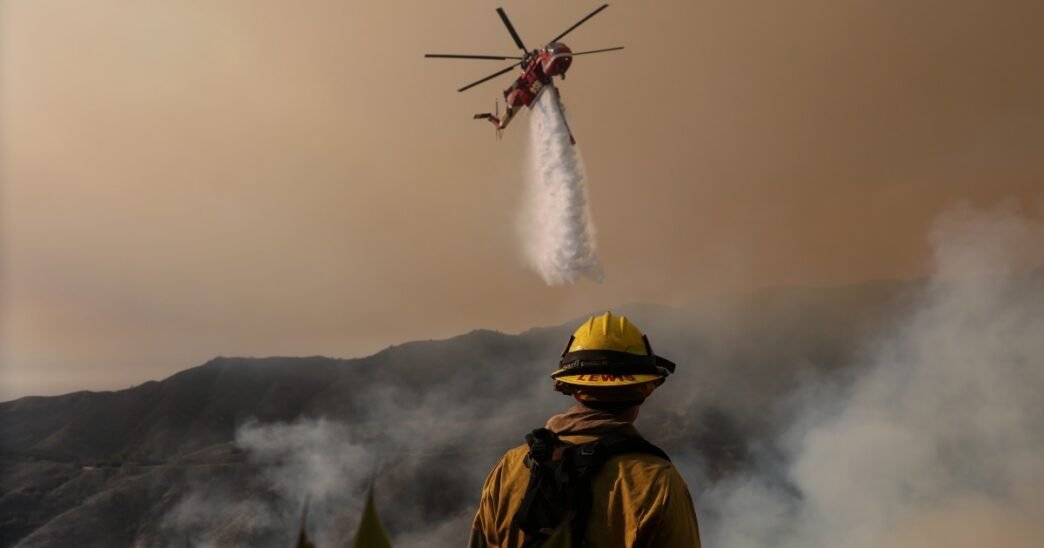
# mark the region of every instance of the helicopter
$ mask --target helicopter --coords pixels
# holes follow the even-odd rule
[[[622,46],[578,52],[574,52],[565,44],[559,41],[578,27],[608,7],[604,4],[538,49],[528,50],[502,7],[498,7],[496,11],[517,46],[523,53],[519,56],[479,55],[459,54],[425,54],[426,58],[502,60],[516,60],[519,61],[490,75],[462,87],[456,91],[462,92],[520,67],[522,72],[510,86],[503,91],[506,110],[502,118],[499,113],[499,101],[494,113],[475,114],[473,118],[488,120],[495,126],[498,137],[522,107],[530,107],[549,88],[553,94],[561,112],[561,97],[552,77],[559,76],[564,80],[575,56],[622,50]],[[576,143],[563,114],[563,120],[569,133],[571,142]]]

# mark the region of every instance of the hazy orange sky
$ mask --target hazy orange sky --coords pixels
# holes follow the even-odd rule
[[[516,50],[493,9],[503,4],[526,43],[538,46],[598,6],[598,2],[445,0],[440,2],[120,1],[0,0],[0,175],[2,179],[2,300],[0,398],[130,386],[224,355],[364,355],[399,341],[445,337],[479,327],[512,331],[569,320],[590,311],[637,301],[678,304],[699,295],[739,292],[774,285],[837,285],[870,279],[919,277],[929,269],[928,233],[935,216],[963,202],[987,208],[1007,199],[1030,216],[1044,212],[1044,3],[1027,1],[696,1],[618,2],[563,40],[576,50],[625,45],[625,51],[577,58],[561,88],[585,162],[605,281],[550,288],[522,264],[516,228],[528,123],[524,112],[498,143],[489,125],[469,118],[491,108],[509,76],[459,94],[454,90],[505,65],[497,61],[425,60],[425,51],[514,55]]]

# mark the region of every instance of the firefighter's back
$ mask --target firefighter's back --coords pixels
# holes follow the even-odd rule
[[[685,482],[671,463],[656,456],[640,453],[630,453],[609,458],[591,480],[592,498],[584,538],[586,547],[595,548],[678,547],[699,547],[699,535],[692,502]],[[508,548],[521,548],[525,540],[522,531],[513,525],[513,520],[520,507],[530,480],[530,472],[524,461],[530,447],[522,445],[507,452],[486,480],[474,526],[484,539],[473,539],[472,545]],[[597,436],[561,436],[562,441],[573,444],[580,444],[595,440]]]

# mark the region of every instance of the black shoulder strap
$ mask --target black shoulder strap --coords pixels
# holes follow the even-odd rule
[[[611,434],[594,441],[576,446],[573,455],[572,464],[577,483],[585,486],[579,490],[574,516],[571,522],[572,546],[578,548],[584,546],[584,537],[586,533],[586,526],[592,503],[593,494],[590,487],[590,481],[599,470],[610,458],[621,455],[639,453],[652,455],[670,462],[670,459],[664,451],[640,437],[626,434]]]
[[[607,460],[615,456],[634,453],[649,454],[670,462],[669,456],[662,450],[653,444],[638,436],[623,434],[610,434],[591,442],[576,446],[576,456],[574,460],[574,464],[581,475],[592,474]],[[592,470],[587,469],[593,466]]]
[[[567,473],[561,462],[555,463],[555,456],[562,457],[564,453],[560,448],[564,445],[553,432],[545,428],[539,428],[526,435],[526,442],[530,447],[524,463],[530,471],[530,479],[522,502],[513,520],[513,525],[524,533],[524,548],[538,547],[542,545],[564,518],[569,502],[564,496],[568,481]]]
[[[525,463],[530,470],[530,478],[525,495],[512,523],[525,533],[524,548],[541,546],[564,521],[569,518],[574,548],[583,547],[587,520],[592,502],[591,480],[605,462],[615,456],[633,453],[649,454],[670,461],[669,457],[660,449],[640,437],[624,434],[611,434],[585,444],[569,445],[561,441],[556,434],[542,427],[526,435],[526,441],[530,448]]]

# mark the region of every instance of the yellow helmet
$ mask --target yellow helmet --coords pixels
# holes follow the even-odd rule
[[[576,395],[579,399],[613,401],[643,400],[675,370],[675,363],[654,354],[647,338],[638,328],[625,317],[607,313],[592,317],[579,327],[569,340],[563,353],[559,369],[550,376],[556,381],[555,389],[566,394]]]

